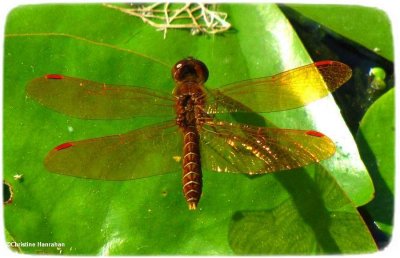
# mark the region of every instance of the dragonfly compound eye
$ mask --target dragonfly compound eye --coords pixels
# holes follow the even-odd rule
[[[189,57],[189,58],[184,59],[175,64],[173,68],[172,69],[172,75],[173,79],[177,82],[189,82],[204,83],[208,78],[208,70],[205,64],[202,62],[193,58]]]

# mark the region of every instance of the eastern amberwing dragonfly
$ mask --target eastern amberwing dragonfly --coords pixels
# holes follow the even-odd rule
[[[32,80],[27,87],[28,96],[45,106],[71,116],[84,119],[126,119],[139,116],[164,116],[171,120],[121,134],[86,140],[63,143],[50,151],[45,159],[45,166],[49,171],[65,175],[102,180],[127,180],[159,175],[183,169],[183,192],[190,209],[195,209],[201,196],[202,188],[202,169],[218,172],[226,172],[250,174],[261,174],[297,168],[329,158],[335,153],[335,144],[325,135],[317,131],[284,129],[254,126],[217,120],[215,114],[241,112],[270,112],[297,108],[328,95],[347,81],[351,76],[351,69],[345,64],[334,61],[321,61],[291,70],[272,76],[233,83],[217,89],[207,89],[203,86],[208,77],[208,70],[205,63],[190,57],[180,61],[172,67],[172,75],[176,85],[172,94],[140,87],[111,85],[55,74],[51,74]]]

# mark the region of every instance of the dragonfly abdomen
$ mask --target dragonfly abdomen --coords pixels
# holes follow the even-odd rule
[[[183,160],[182,164],[183,166],[183,175],[182,179],[183,187],[183,192],[186,200],[188,204],[190,210],[196,209],[198,203],[202,192],[202,175],[200,158],[199,141],[199,135],[197,131],[195,126],[188,126],[183,130],[184,136]]]

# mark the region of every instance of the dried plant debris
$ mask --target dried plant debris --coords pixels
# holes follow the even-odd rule
[[[217,34],[228,30],[232,26],[227,20],[228,15],[224,12],[214,11],[216,5],[197,3],[173,3],[154,3],[152,4],[132,4],[128,6],[124,5],[124,6],[113,4],[103,4],[107,7],[119,10],[119,11],[141,18],[146,23],[164,32],[164,39],[168,29],[185,29],[190,30],[191,34],[194,35],[202,33],[211,34]]]
[[[24,175],[22,174],[15,174],[13,177],[15,181],[23,182],[24,178]]]

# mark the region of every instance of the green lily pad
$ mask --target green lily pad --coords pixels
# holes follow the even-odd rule
[[[191,55],[206,63],[211,73],[207,86],[211,88],[237,81],[271,75],[312,62],[286,18],[275,5],[221,5],[219,10],[227,12],[234,29],[220,35],[193,36],[186,30],[169,30],[166,35],[136,18],[101,5],[37,5],[19,7],[9,14],[6,28],[4,77],[4,178],[14,185],[14,202],[5,207],[5,227],[16,242],[33,243],[37,245],[20,247],[23,253],[101,254],[118,255],[143,254],[234,254],[228,240],[228,226],[235,212],[246,210],[266,210],[274,207],[293,194],[289,190],[279,188],[280,182],[275,176],[267,175],[256,177],[204,171],[202,199],[196,212],[189,211],[182,195],[180,174],[171,174],[130,181],[119,182],[81,179],[49,173],[43,166],[43,160],[48,151],[60,143],[126,132],[159,121],[161,118],[142,118],[123,120],[80,120],[50,110],[25,97],[25,87],[29,81],[45,74],[56,73],[107,83],[143,86],[157,90],[172,91],[174,85],[170,77],[170,69],[178,60]],[[337,152],[334,157],[321,163],[335,179],[356,206],[364,205],[372,198],[373,188],[370,178],[359,158],[356,146],[331,97],[327,97],[300,109],[262,115],[281,128],[312,129],[324,132],[337,143]],[[297,171],[287,171],[285,181],[291,181]],[[24,174],[23,182],[12,181],[15,174]],[[45,246],[40,243],[62,243],[63,247]],[[306,189],[306,185],[298,184],[299,189]],[[312,165],[305,170],[314,170]]]
[[[231,246],[235,252],[242,255],[259,254],[283,254],[287,255],[316,254],[360,253],[373,252],[377,249],[366,225],[357,210],[333,178],[320,166],[316,166],[315,171],[300,171],[294,175],[283,173],[276,175],[277,180],[281,183],[281,187],[289,191],[292,195],[275,207],[264,211],[239,211],[233,216],[229,236]],[[298,183],[307,188],[300,190]],[[287,180],[288,176],[292,180]]]
[[[366,207],[370,213],[375,222],[381,230],[390,235],[392,233],[394,210],[395,158],[395,123],[394,118],[395,90],[393,88],[377,100],[369,109],[361,121],[359,130],[356,139],[364,162],[373,179],[376,190],[375,197]]]
[[[390,19],[384,11],[374,8],[359,6],[322,5],[306,5],[290,4],[289,7],[307,17],[326,27],[342,36],[347,38],[365,47],[391,61],[393,61],[394,56],[393,47],[393,41],[391,23]]]

